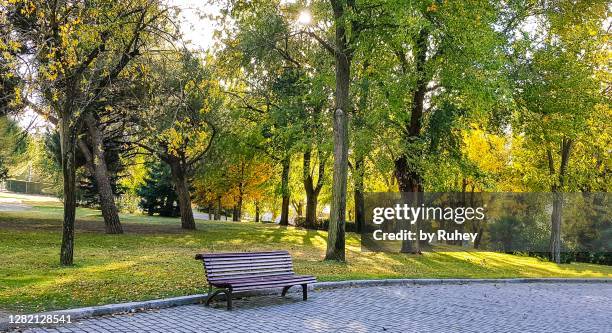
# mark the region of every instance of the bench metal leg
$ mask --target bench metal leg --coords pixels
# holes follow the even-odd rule
[[[303,300],[307,300],[307,284],[301,284],[302,288],[302,290]],[[281,296],[284,297],[287,293],[287,291],[293,286],[285,286],[282,291],[282,292]]]
[[[205,303],[205,306],[209,306],[214,297],[221,293],[224,293],[226,297],[227,301],[227,309],[230,310],[232,309],[232,292],[231,288],[227,289],[222,289],[216,290],[213,294],[209,293]]]
[[[211,301],[212,301],[214,297],[218,295],[219,293],[223,293],[222,292],[227,294],[225,290],[219,289],[220,290],[216,290],[213,294],[209,293],[205,303],[205,306],[209,306]]]
[[[302,285],[302,289],[303,299],[304,301],[307,300],[307,284],[302,284],[301,287]]]
[[[227,290],[225,294],[226,294],[227,300],[227,310],[232,310],[232,292],[231,288]]]

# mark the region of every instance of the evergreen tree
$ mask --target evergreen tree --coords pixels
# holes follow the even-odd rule
[[[145,180],[144,184],[137,188],[137,193],[141,198],[139,206],[150,215],[157,214],[161,216],[169,216],[176,217],[180,215],[177,197],[172,181],[170,167],[163,163],[157,161],[148,163],[147,168],[149,172]]]

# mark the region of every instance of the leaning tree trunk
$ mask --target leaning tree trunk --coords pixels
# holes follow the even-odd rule
[[[285,226],[289,225],[289,211],[290,197],[289,184],[290,162],[290,157],[285,157],[282,162],[282,167],[283,167],[282,171],[281,186],[282,197],[281,216],[279,224]]]
[[[301,200],[295,204],[296,212],[297,216],[301,217],[303,216],[304,202]]]
[[[195,222],[191,205],[191,200],[187,182],[187,177],[184,168],[181,166],[179,161],[171,161],[170,164],[172,177],[177,195],[181,218],[181,225],[182,229],[195,230],[196,228]]]
[[[115,202],[109,174],[104,154],[104,144],[103,139],[95,118],[90,112],[85,115],[85,122],[87,126],[92,145],[92,152],[87,151],[88,147],[80,144],[81,149],[86,157],[89,156],[88,162],[90,163],[92,172],[97,184],[101,210],[105,224],[105,232],[108,234],[121,234],[123,232]]]
[[[74,235],[75,214],[76,206],[76,175],[75,156],[76,132],[74,128],[70,126],[68,117],[64,116],[59,120],[61,149],[61,153],[63,180],[63,193],[64,215],[62,234],[62,241],[60,255],[60,261],[61,265],[73,265]]]

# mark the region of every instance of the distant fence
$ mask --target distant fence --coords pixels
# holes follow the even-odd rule
[[[0,185],[1,189],[13,192],[31,194],[48,194],[48,191],[44,191],[50,188],[53,184],[46,183],[25,181],[21,180],[9,179],[4,181]]]

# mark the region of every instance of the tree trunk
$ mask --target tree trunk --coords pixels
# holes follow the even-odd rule
[[[474,241],[474,249],[480,249],[481,244],[482,240],[482,235],[484,231],[484,229],[485,228],[481,227],[476,230],[477,235]]]
[[[562,222],[563,196],[562,192],[564,189],[565,177],[568,166],[573,141],[570,139],[563,138],[561,142],[561,158],[558,176],[558,184],[552,185],[553,203],[553,210],[551,216],[551,233],[550,244],[551,260],[557,263],[561,263],[561,230]],[[556,175],[552,152],[548,148],[547,154],[550,175]]]
[[[311,229],[316,229],[317,221],[317,210],[318,198],[324,182],[325,172],[325,161],[326,159],[319,149],[318,154],[318,178],[315,186],[314,181],[314,177],[310,170],[311,160],[311,150],[307,149],[303,155],[303,181],[306,197],[306,210],[305,227]]]
[[[63,178],[63,193],[64,215],[62,234],[62,241],[60,255],[60,264],[66,266],[73,264],[74,236],[74,230],[76,203],[76,179],[75,156],[76,134],[76,130],[69,125],[70,120],[65,116],[59,120],[61,148],[61,154]]]
[[[215,213],[215,215],[214,219],[220,221],[221,219],[221,212],[222,208],[221,203],[221,196],[217,196],[217,205]]]
[[[365,218],[364,195],[363,191],[364,187],[364,161],[361,157],[356,160],[355,166],[354,187],[355,187],[354,194],[355,225],[357,234],[361,232],[365,224]]]
[[[350,81],[350,67],[351,63],[345,24],[345,15],[344,1],[332,1],[335,23],[335,44],[338,51],[334,52],[336,85],[335,90],[335,110],[333,116],[333,128],[334,164],[332,196],[326,255],[325,260],[345,261],[345,228],[348,162],[348,149],[349,145],[348,134],[348,113],[350,109],[349,91]]]
[[[562,218],[563,202],[562,193],[558,192],[553,192],[553,208],[551,218],[551,233],[550,244],[551,260],[558,264],[561,263],[561,230]]]
[[[290,163],[290,159],[288,156],[283,159],[282,164],[283,169],[282,170],[281,189],[282,193],[282,197],[281,216],[279,224],[285,226],[289,225],[289,210],[290,198],[289,183]]]
[[[195,222],[191,205],[191,200],[187,182],[187,177],[184,170],[179,161],[170,161],[171,172],[178,200],[181,219],[181,228],[189,230],[195,230],[196,228]]]
[[[347,116],[344,110],[339,108],[335,110],[334,125],[334,167],[332,197],[326,256],[325,260],[345,261],[345,225],[346,203],[348,160],[348,149]],[[348,89],[348,81],[345,88]],[[348,72],[348,65],[346,69]]]
[[[207,210],[208,220],[213,220],[212,213],[213,215],[213,203],[211,202],[210,201],[207,207]]]
[[[306,206],[305,227],[308,229],[315,229],[317,222],[317,211],[318,197],[318,193],[310,193],[306,192],[306,199],[307,201]]]
[[[260,211],[259,202],[256,201],[255,204],[255,222],[260,222]]]
[[[87,150],[87,146],[81,146],[81,149],[86,157],[89,155],[92,168],[92,172],[97,184],[101,209],[105,224],[105,232],[108,234],[122,234],[123,232],[115,202],[109,174],[104,154],[104,142],[95,117],[88,111],[85,116],[85,122],[87,126],[92,145],[92,150],[90,154],[88,151],[83,151],[83,148]]]
[[[170,194],[164,199],[166,200],[162,203],[163,205],[163,209],[160,213],[161,216],[175,217],[176,215],[175,216],[174,201],[175,203],[174,195]]]
[[[233,221],[239,222],[241,221],[242,205],[243,200],[242,198],[242,194],[241,194],[235,207],[235,210],[233,216]]]

